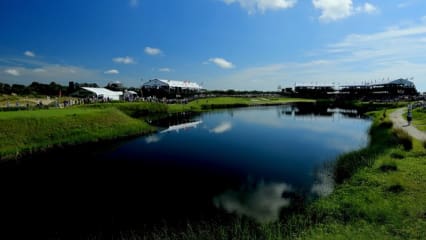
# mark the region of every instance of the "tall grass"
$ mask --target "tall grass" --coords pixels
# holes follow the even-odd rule
[[[371,167],[374,163],[377,156],[382,153],[388,149],[393,147],[398,144],[397,138],[392,134],[392,122],[380,116],[380,112],[376,112],[373,123],[369,131],[370,139],[370,143],[366,148],[356,151],[345,154],[341,156],[337,159],[334,171],[334,175],[336,183],[342,183],[346,179],[348,179],[356,173],[360,169],[366,167]]]

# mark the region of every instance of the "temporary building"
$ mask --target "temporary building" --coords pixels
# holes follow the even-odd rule
[[[152,79],[142,85],[142,89],[144,96],[170,97],[176,97],[178,98],[182,96],[188,96],[196,93],[203,89],[198,83],[187,81],[165,80],[163,79]]]
[[[200,85],[194,82],[186,81],[167,80],[161,79],[153,79],[143,84],[143,87],[148,88],[161,88],[178,89],[201,90],[202,88]]]
[[[86,96],[94,96],[98,99],[102,99],[119,100],[123,94],[123,92],[119,91],[112,91],[108,89],[104,88],[84,87],[83,86],[80,90],[73,94],[71,95],[83,97]]]

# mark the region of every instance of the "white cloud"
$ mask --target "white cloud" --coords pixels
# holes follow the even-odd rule
[[[119,74],[119,70],[113,69],[112,69],[105,71],[104,74],[111,74],[109,75]]]
[[[229,122],[224,122],[220,124],[216,127],[210,130],[210,132],[212,132],[216,134],[219,134],[224,133],[231,130],[232,128],[232,124]]]
[[[377,11],[377,7],[376,7],[373,5],[369,3],[365,3],[363,7],[362,6],[362,11],[370,14],[375,12]]]
[[[260,222],[269,222],[278,220],[280,211],[284,207],[289,206],[290,200],[282,197],[282,195],[285,191],[289,191],[291,188],[287,185],[283,183],[260,183],[253,187],[245,187],[238,191],[230,190],[214,198],[214,203],[218,208],[222,208],[231,213],[235,213],[251,217]]]
[[[232,63],[222,58],[210,58],[208,61],[213,63],[222,68],[226,69],[230,69],[235,67]]]
[[[18,69],[7,69],[3,71],[6,72],[4,73],[14,76],[20,76],[20,73]]]
[[[34,52],[30,51],[26,51],[25,50],[24,55],[30,57],[35,57],[36,56]]]
[[[325,197],[329,195],[333,192],[335,184],[333,177],[332,171],[329,169],[322,169],[316,173],[316,179],[311,189],[311,192],[321,197]]]
[[[67,65],[53,64],[26,58],[0,58],[0,79],[9,83],[14,83],[27,85],[34,81],[45,83],[49,83],[53,81],[65,85],[67,85],[69,81],[80,82],[95,82],[101,85],[106,83],[103,76],[99,74],[99,71],[75,66]],[[12,62],[18,66],[20,66],[11,68],[7,64]],[[6,66],[1,64],[6,63]]]
[[[130,0],[129,3],[131,7],[138,7],[139,5],[139,0]]]
[[[241,7],[247,10],[249,14],[252,14],[258,11],[263,13],[268,10],[274,10],[285,9],[293,7],[297,2],[297,0],[222,0],[227,4],[239,3]]]
[[[320,20],[327,21],[332,21],[348,17],[352,15],[353,7],[352,0],[312,0],[313,4],[315,8],[320,9],[322,13],[321,12]]]
[[[404,8],[409,7],[416,4],[419,1],[417,0],[406,0],[408,1],[399,2],[401,3],[397,4],[397,7],[400,8]]]
[[[157,48],[153,48],[148,46],[149,47],[145,47],[144,52],[149,55],[158,55],[162,53],[162,51],[161,50]]]
[[[158,135],[153,135],[149,136],[145,138],[145,142],[148,144],[155,143],[159,142],[161,139],[162,138]]]
[[[312,0],[314,7],[321,10],[321,15],[319,18],[321,21],[328,22],[346,18],[353,15],[357,13],[365,13],[370,14],[374,13],[378,11],[377,7],[367,2],[360,6],[354,8],[352,0]]]
[[[159,68],[158,71],[161,72],[170,72],[173,70],[170,68]]]
[[[113,58],[113,61],[117,63],[129,64],[133,64],[135,63],[134,59],[128,56],[124,57],[119,57]]]
[[[247,68],[216,78],[206,79],[208,84],[207,88],[218,89],[261,90],[276,90],[278,85],[285,87],[292,87],[296,84],[309,84],[313,83],[330,84],[334,82],[339,85],[350,84],[360,84],[365,81],[372,82],[390,79],[405,78],[414,76],[414,82],[419,91],[426,91],[426,81],[422,81],[421,77],[426,75],[426,63],[423,58],[426,54],[425,42],[426,36],[426,23],[389,29],[383,31],[369,34],[351,34],[342,39],[342,41],[330,44],[309,57],[310,60],[303,62],[285,62]]]

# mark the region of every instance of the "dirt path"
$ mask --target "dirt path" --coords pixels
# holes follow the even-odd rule
[[[422,141],[426,141],[426,132],[421,131],[419,130],[415,127],[411,125],[408,125],[408,123],[402,115],[404,114],[405,110],[405,108],[400,108],[395,111],[389,115],[390,118],[393,123],[395,128],[401,128],[414,138],[415,138]]]

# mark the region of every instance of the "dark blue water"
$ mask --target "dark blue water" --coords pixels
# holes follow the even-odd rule
[[[38,226],[32,231],[41,231],[49,236],[55,233],[63,234],[99,231],[112,231],[129,228],[136,229],[161,223],[175,224],[184,221],[195,221],[213,218],[218,214],[234,213],[251,217],[259,221],[277,221],[281,209],[291,206],[293,199],[285,197],[291,192],[306,197],[327,195],[333,190],[333,181],[326,167],[340,154],[363,147],[368,143],[367,131],[371,122],[359,116],[356,112],[338,109],[319,109],[305,104],[274,107],[263,107],[223,110],[205,113],[199,115],[187,114],[151,121],[161,129],[156,134],[118,142],[113,142],[63,149],[25,159],[16,164],[0,165],[0,174],[8,187],[3,192],[11,195],[14,203],[19,203],[19,218],[23,220],[22,226]]]

